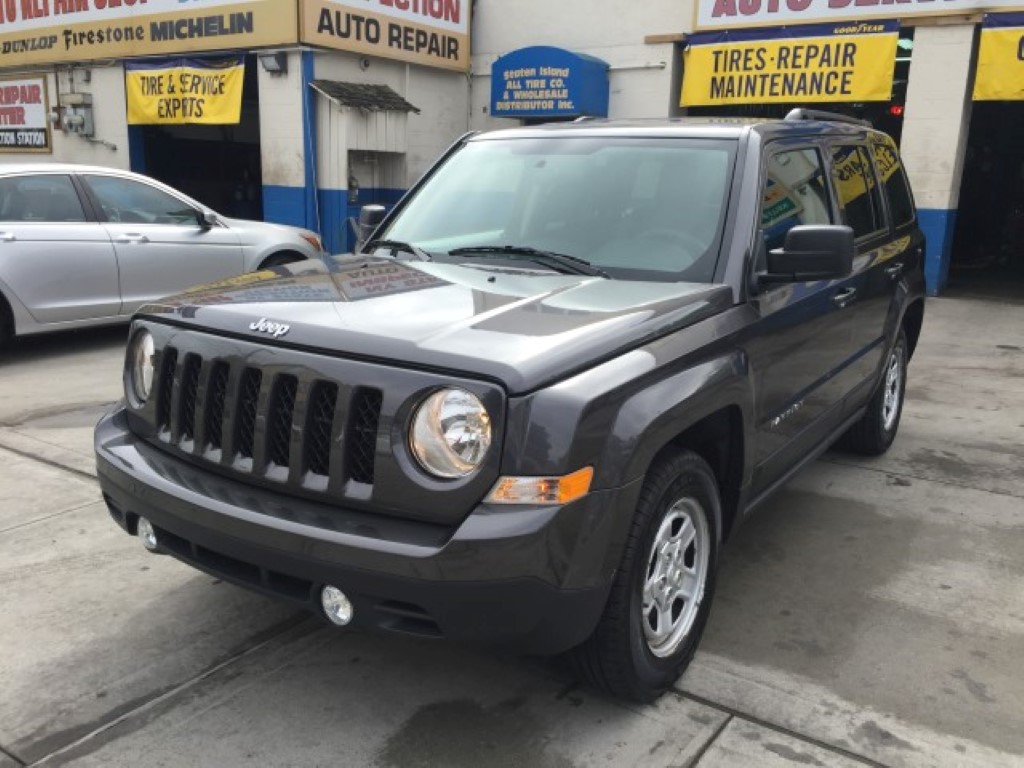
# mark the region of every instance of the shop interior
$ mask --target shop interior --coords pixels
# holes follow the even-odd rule
[[[1020,244],[1024,241],[1024,141],[1024,102],[974,102],[972,109],[950,268],[949,289],[993,295],[1024,297],[1024,253]]]
[[[185,193],[224,215],[237,218],[262,219],[262,179],[260,147],[259,92],[257,80],[257,58],[249,54],[245,59],[245,74],[240,124],[234,125],[152,125],[131,127],[141,150],[133,158],[133,170],[149,175]]]

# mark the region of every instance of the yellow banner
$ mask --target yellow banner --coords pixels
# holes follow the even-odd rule
[[[781,30],[758,30],[695,34],[684,53],[684,74],[680,106],[748,104],[885,101],[891,98],[899,26],[892,22],[794,27]]]
[[[207,0],[185,3],[175,0],[26,0],[17,3],[4,0],[0,5],[0,68],[131,57],[297,44],[298,38],[297,0]]]
[[[447,69],[468,72],[470,65],[470,14],[471,0],[302,0],[300,36],[303,43]]]
[[[157,124],[238,124],[240,120],[244,75],[244,63],[237,58],[221,64],[183,59],[161,64],[138,63],[125,66],[128,125]]]
[[[1024,100],[1024,14],[1000,14],[988,17],[982,30],[973,96],[976,101],[1007,100]]]

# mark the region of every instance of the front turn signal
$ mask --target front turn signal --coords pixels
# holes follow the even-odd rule
[[[499,479],[485,500],[487,503],[523,505],[558,505],[565,504],[583,497],[589,493],[593,477],[593,467],[586,467],[573,473],[559,477],[503,477]]]

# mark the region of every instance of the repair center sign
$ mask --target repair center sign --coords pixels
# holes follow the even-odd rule
[[[83,0],[1,0],[0,5],[0,68],[158,54],[176,54],[199,51],[248,48],[258,46],[294,44],[297,39],[297,0],[188,0]]]
[[[244,61],[238,57],[224,60],[211,60],[177,59],[161,61],[126,62],[125,71],[128,125],[162,124],[236,124],[240,122],[244,75]]]
[[[1024,13],[1007,13],[1003,14],[990,14],[985,17],[981,31],[973,98],[978,101],[1001,100],[1024,100]]]
[[[52,151],[45,77],[18,79],[0,80],[0,152],[32,152],[47,153]]]
[[[812,103],[890,100],[899,29],[896,21],[831,25],[814,25],[754,30],[735,30],[691,35],[684,53],[684,76],[680,106],[694,106],[762,103]]]
[[[303,0],[301,39],[307,44],[349,51],[458,71],[468,71],[470,64],[469,38],[471,0]]]

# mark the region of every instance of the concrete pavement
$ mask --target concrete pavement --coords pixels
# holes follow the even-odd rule
[[[109,520],[91,476],[91,426],[106,405],[119,398],[123,329],[22,341],[0,364],[0,750],[0,768],[34,764],[154,766],[207,765],[543,766],[642,765],[689,766],[1024,766],[1024,473],[1020,472],[1024,426],[1024,307],[963,299],[930,301],[899,437],[887,456],[867,461],[834,451],[806,470],[743,527],[725,552],[716,603],[700,652],[675,692],[649,708],[622,705],[577,687],[557,663],[397,638],[338,633],[290,609],[145,552]]]

